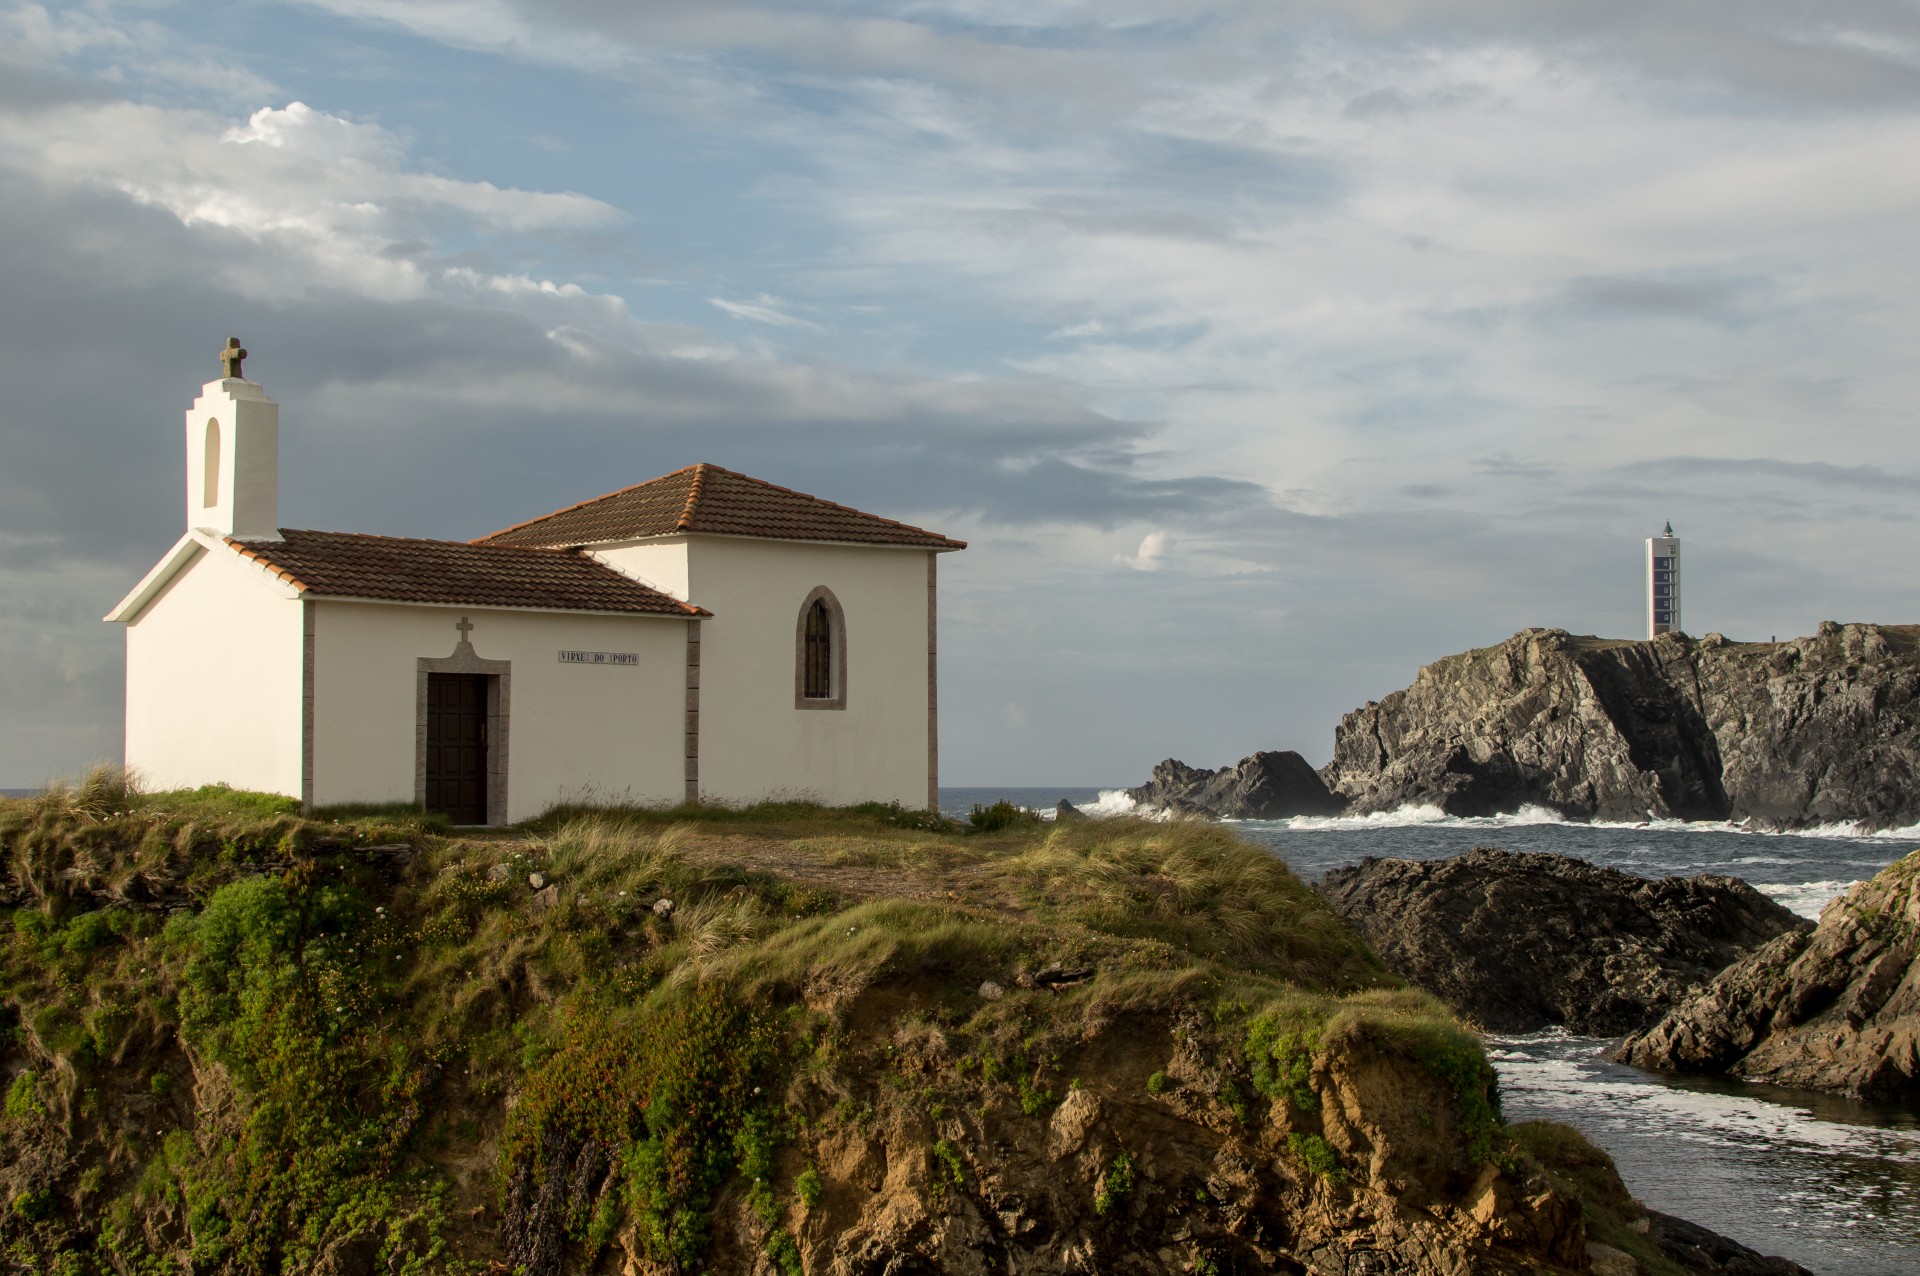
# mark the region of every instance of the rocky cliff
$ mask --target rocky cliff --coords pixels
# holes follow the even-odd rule
[[[1451,859],[1416,861],[1371,858],[1327,873],[1319,889],[1394,971],[1490,1031],[1527,1032],[1558,1024],[1578,1033],[1612,1036],[1647,1027],[1696,986],[1777,936],[1809,929],[1809,924],[1739,879],[1715,876],[1648,880],[1565,856],[1481,848]]]
[[[1411,686],[1347,714],[1336,731],[1334,756],[1320,776],[1359,813],[1430,804],[1456,815],[1485,815],[1537,804],[1576,818],[1635,821],[1647,818],[1734,819],[1782,829],[1843,820],[1894,828],[1920,820],[1920,627],[1822,623],[1816,636],[1780,643],[1731,643],[1715,634],[1696,640],[1676,634],[1641,643],[1574,637],[1561,630],[1526,630],[1496,646],[1444,658],[1422,669]]]
[[[1248,756],[1233,766],[1216,770],[1197,769],[1170,758],[1156,765],[1148,784],[1127,791],[1136,804],[1149,811],[1237,819],[1280,819],[1303,815],[1339,814],[1346,803],[1330,792],[1315,770],[1295,751],[1263,751]]]
[[[1199,823],[1089,820],[970,834],[916,812],[806,808],[599,813],[490,838],[460,839],[415,819],[314,823],[269,795],[117,793],[0,801],[0,868],[11,900],[0,943],[0,1271],[97,1275],[360,1276],[475,1272],[887,1276],[939,1273],[1378,1273],[1665,1272],[1687,1255],[1576,1131],[1503,1120],[1493,1073],[1476,1040],[1427,995],[1402,987],[1317,896],[1268,853]],[[1795,1271],[1723,1245],[1697,1272]]]
[[[1913,961],[1920,948],[1920,852],[1913,853],[1829,905],[1813,932],[1789,931],[1723,972],[1698,994],[1674,1006],[1656,1025],[1622,1043],[1616,1059],[1660,1070],[1721,1073],[1788,1086],[1831,1090],[1860,1097],[1912,1099],[1920,1095],[1920,974]]]

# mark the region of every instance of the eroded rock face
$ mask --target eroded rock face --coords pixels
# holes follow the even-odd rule
[[[1170,758],[1155,766],[1149,784],[1127,791],[1138,804],[1150,810],[1233,819],[1280,819],[1300,815],[1338,814],[1345,804],[1328,790],[1318,773],[1295,751],[1263,751],[1248,756],[1232,767],[1212,771],[1192,767]]]
[[[824,1185],[818,1199],[792,1222],[805,1271],[879,1276],[908,1273],[1181,1273],[1195,1270],[1460,1276],[1579,1267],[1587,1237],[1581,1205],[1530,1165],[1473,1159],[1462,1130],[1463,1110],[1454,1082],[1352,1033],[1325,1041],[1314,1051],[1307,1080],[1317,1100],[1310,1107],[1255,1099],[1242,1121],[1218,1098],[1229,1079],[1198,1023],[1169,1035],[1152,1018],[1116,1022],[1090,1039],[1069,1066],[1081,1080],[1050,1113],[1029,1116],[1013,1105],[948,1104],[928,1111],[877,1106],[871,1122],[822,1124],[800,1138]],[[715,1254],[714,1270],[763,1271],[744,1242],[736,1252]],[[1300,1140],[1311,1140],[1326,1159],[1316,1167],[1301,1161]],[[895,1059],[912,1047],[896,1041]]]
[[[1574,637],[1561,630],[1527,629],[1497,646],[1446,657],[1422,669],[1411,686],[1348,714],[1337,729],[1333,759],[1320,776],[1359,813],[1430,804],[1456,815],[1484,815],[1536,804],[1579,818],[1638,820],[1646,818],[1744,819],[1779,828],[1858,819],[1874,827],[1898,827],[1920,817],[1920,628],[1825,622],[1816,636],[1783,643],[1730,643],[1714,634],[1698,640],[1676,634],[1641,643]]]
[[[1422,861],[1373,859],[1327,873],[1319,889],[1397,974],[1445,1000],[1464,1016],[1494,1031],[1531,1031],[1557,1024],[1584,1034],[1615,1035],[1645,1027],[1721,969],[1779,936],[1801,935],[1811,925],[1736,878],[1712,876],[1648,880],[1565,856],[1481,848],[1450,859]]]
[[[1920,929],[1920,852],[1915,852],[1828,906],[1814,931],[1785,933],[1717,976],[1703,991],[1673,1007],[1656,1025],[1626,1040],[1613,1056],[1620,1061],[1659,1070],[1720,1073],[1787,1086],[1830,1090],[1859,1097],[1911,1099],[1920,1095],[1920,978],[1914,963]]]
[[[873,1100],[868,1119],[811,1122],[797,1138],[793,1162],[816,1166],[821,1190],[787,1218],[803,1271],[837,1276],[982,1275],[1012,1271],[1038,1276],[1172,1276],[1199,1271],[1296,1273],[1300,1276],[1518,1276],[1523,1272],[1587,1270],[1591,1261],[1585,1205],[1564,1180],[1527,1155],[1475,1155],[1461,1076],[1446,1076],[1352,1026],[1329,1033],[1313,1050],[1303,1077],[1312,1103],[1251,1097],[1238,1114],[1222,1105],[1230,1078],[1198,1017],[1173,1027],[1152,1017],[1116,1019],[1089,1036],[1065,1066],[1081,1079],[1049,1113],[1028,1114],[1007,1103],[891,1104],[886,1086],[847,1094]],[[1654,1251],[1705,1276],[1805,1276],[1802,1269],[1649,1211],[1630,1198],[1602,1153],[1588,1152],[1607,1166],[1610,1199],[1629,1210]],[[739,1208],[717,1237],[709,1269],[772,1276],[749,1211]],[[887,1070],[908,1059],[930,1064],[929,1041],[896,1031]],[[668,1276],[657,1266],[630,1257],[625,1276]],[[1685,1232],[1672,1247],[1661,1229],[1670,1221]]]

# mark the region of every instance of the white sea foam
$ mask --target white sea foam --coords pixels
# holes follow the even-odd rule
[[[1794,912],[1806,917],[1817,920],[1827,905],[1852,887],[1858,884],[1858,880],[1822,880],[1799,883],[1754,883],[1755,888]]]
[[[1555,1028],[1543,1033],[1487,1039],[1487,1048],[1511,1107],[1575,1103],[1595,1122],[1657,1125],[1664,1137],[1702,1144],[1772,1146],[1816,1154],[1864,1156],[1920,1164],[1920,1129],[1858,1125],[1822,1119],[1803,1107],[1746,1094],[1665,1084],[1633,1070],[1606,1065],[1599,1057],[1607,1041],[1573,1036]]]
[[[1125,789],[1103,789],[1095,801],[1080,808],[1087,815],[1097,818],[1143,814],[1138,805]]]
[[[1077,809],[1084,815],[1094,818],[1109,818],[1123,816],[1139,816],[1150,819],[1169,819],[1168,813],[1143,810],[1124,789],[1099,790],[1099,795],[1094,801],[1076,805]],[[1058,808],[1052,807],[1034,808],[1042,820],[1051,820],[1056,818]]]
[[[1428,826],[1487,829],[1570,823],[1561,814],[1548,808],[1537,806],[1526,806],[1515,812],[1482,817],[1451,816],[1435,805],[1409,805],[1390,811],[1351,816],[1298,816],[1275,821],[1252,821],[1303,831],[1357,831]]]
[[[1652,816],[1642,821],[1571,820],[1551,808],[1529,804],[1513,812],[1486,816],[1451,816],[1434,804],[1410,804],[1390,811],[1338,816],[1299,816],[1273,821],[1246,821],[1305,831],[1357,831],[1412,827],[1447,827],[1467,829],[1554,825],[1620,830],[1688,833],[1719,832],[1764,837],[1790,837],[1833,840],[1920,841],[1920,824],[1891,829],[1869,830],[1860,822],[1838,822],[1791,830],[1775,829],[1735,821],[1696,821]],[[1109,795],[1125,799],[1124,792],[1102,793],[1103,803]],[[1758,858],[1747,862],[1769,862]]]

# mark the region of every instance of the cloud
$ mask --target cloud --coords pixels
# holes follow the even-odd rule
[[[1730,458],[1690,456],[1673,456],[1641,460],[1614,467],[1612,473],[1629,482],[1680,488],[1706,480],[1743,482],[1765,478],[1786,483],[1838,487],[1854,491],[1905,493],[1920,491],[1920,473],[1893,473],[1873,464],[1841,465],[1816,461],[1796,461],[1764,457]]]
[[[742,302],[715,297],[707,299],[711,305],[738,319],[786,328],[803,329],[818,332],[823,330],[820,325],[788,313],[777,299],[766,294],[761,294],[750,301]]]
[[[0,359],[4,594],[60,604],[0,633],[35,686],[7,682],[0,784],[71,718],[109,740],[113,638],[94,616],[178,528],[178,410],[230,331],[285,409],[287,517],[324,526],[467,535],[701,458],[967,536],[976,547],[942,564],[943,668],[956,687],[942,755],[963,774],[1128,780],[1175,746],[1225,762],[1253,747],[1323,748],[1331,719],[1441,652],[1537,622],[1620,634],[1639,625],[1639,539],[1672,513],[1696,554],[1688,611],[1731,633],[1797,632],[1803,614],[1892,615],[1920,604],[1905,579],[1920,377],[1907,346],[1920,318],[1914,14],[1887,3],[1543,6],[1492,0],[1188,6],[943,0],[900,6],[589,0],[324,0],[292,18],[269,5],[218,45],[202,40],[192,7],[144,3],[15,9],[0,49]],[[996,711],[1011,696],[1032,714],[1014,749]],[[60,646],[93,671],[49,667]]]
[[[0,14],[0,63],[32,76],[69,61],[99,58],[110,60],[112,80],[179,92],[228,103],[257,101],[275,94],[275,87],[217,44],[183,36],[149,16],[104,3],[52,10],[41,4],[24,3]]]
[[[464,181],[418,171],[398,138],[378,127],[317,111],[298,101],[281,108],[261,108],[236,125],[208,112],[115,101],[70,101],[0,114],[0,164],[51,190],[109,190],[196,227],[205,227],[269,249],[267,253],[234,255],[233,264],[246,270],[241,287],[285,298],[317,282],[391,299],[423,295],[447,278],[466,287],[481,273],[418,246],[455,227],[472,234],[561,233],[618,222],[620,210],[583,195],[504,189],[484,181]]]
[[[1479,473],[1492,477],[1520,479],[1536,481],[1550,478],[1556,472],[1553,466],[1537,461],[1514,457],[1504,453],[1477,458],[1472,463],[1472,468]]]
[[[1117,555],[1117,560],[1139,571],[1158,571],[1167,563],[1175,544],[1174,540],[1165,530],[1155,530],[1145,536],[1134,553],[1130,555]]]
[[[1748,310],[1750,299],[1760,286],[1759,281],[1725,279],[1693,280],[1611,277],[1584,277],[1568,280],[1564,297],[1567,306],[1599,313],[1612,313],[1633,319],[1677,317],[1711,320],[1732,318],[1736,310]]]

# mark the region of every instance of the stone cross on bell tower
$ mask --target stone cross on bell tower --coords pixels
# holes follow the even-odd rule
[[[241,346],[240,338],[230,336],[218,357],[222,365],[225,379],[244,379],[242,373],[242,362],[250,353]]]

